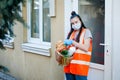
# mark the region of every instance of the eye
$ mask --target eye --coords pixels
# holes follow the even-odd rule
[[[78,22],[79,21],[75,21],[76,25]]]

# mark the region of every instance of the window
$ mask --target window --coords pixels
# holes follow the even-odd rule
[[[28,35],[29,39],[28,37],[28,42],[35,43],[44,44],[42,43],[47,43],[49,44],[51,39],[50,36],[51,31],[50,28],[51,30],[50,25],[50,17],[48,17],[49,11],[49,0],[31,0],[30,2],[29,0],[27,15],[28,13],[28,23],[30,27],[28,33],[29,37]]]
[[[104,10],[105,1],[103,0],[98,1],[90,0],[78,0],[78,12],[80,15],[86,27],[87,27],[91,30],[93,38],[93,47],[92,56],[92,60],[90,60],[94,63],[102,64],[103,66],[104,62],[104,47],[100,45],[100,43],[104,43],[104,36],[105,38],[104,34],[105,36],[104,31],[105,31],[104,29],[105,27],[104,22],[105,16],[104,18],[105,8]]]
[[[28,48],[25,47],[28,47],[29,45],[29,51],[31,51],[31,49],[33,49],[34,46],[34,50],[31,52],[40,53],[40,48],[42,52],[43,51],[47,51],[45,50],[50,48],[51,36],[50,32],[51,34],[50,17],[48,16],[49,14],[49,0],[30,0],[30,1],[28,0],[27,5],[27,22],[29,26],[28,31],[28,42],[27,44],[23,44],[23,48],[26,48],[24,50],[28,49]]]

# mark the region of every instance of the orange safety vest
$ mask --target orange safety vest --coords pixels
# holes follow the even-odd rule
[[[69,65],[65,66],[64,67],[64,72],[66,73],[70,73],[83,76],[87,76],[88,74],[89,67],[91,58],[92,46],[92,39],[90,42],[90,46],[88,50],[88,52],[82,51],[84,50],[77,49],[74,54],[72,59]],[[78,43],[83,44],[84,44],[84,37],[86,30],[87,29],[83,29],[80,36],[80,42]],[[73,39],[75,35],[75,32],[73,32],[70,37],[70,39]]]

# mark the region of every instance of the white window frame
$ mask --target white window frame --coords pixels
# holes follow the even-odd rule
[[[30,3],[29,0],[27,0],[27,22],[29,27],[27,31],[27,36],[28,34],[27,41],[29,42],[22,44],[23,51],[24,50],[25,51],[34,53],[43,55],[47,56],[51,56],[50,55],[51,42],[44,42],[43,39],[43,18],[41,18],[43,14],[43,6],[42,2],[43,4],[42,0],[39,0],[39,5],[40,3],[39,8],[39,38],[32,38],[31,35],[31,23],[30,25],[31,19],[31,14],[30,9],[31,11],[30,7]]]

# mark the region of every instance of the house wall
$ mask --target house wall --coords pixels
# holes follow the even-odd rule
[[[25,42],[27,42],[27,29],[20,24],[21,23],[15,22],[17,23],[14,28],[14,32],[16,35],[14,42],[14,47],[13,49],[9,48],[6,48],[6,50],[0,50],[0,64],[5,66],[6,67],[10,70],[10,74],[17,78],[19,80],[64,80],[63,68],[60,66],[58,66],[56,60],[55,62],[55,57],[54,53],[55,49],[55,43],[59,40],[63,40],[64,38],[64,5],[64,0],[56,0],[55,7],[56,16],[51,18],[51,50],[50,52],[51,56],[49,57],[32,53],[26,52],[25,53],[22,49],[21,43],[22,45]],[[27,19],[26,8],[26,7],[27,6],[23,7],[23,16],[25,20]]]
[[[55,0],[56,2],[56,8],[55,6],[56,10],[55,8],[56,14],[57,15],[53,18],[51,18],[51,24],[52,22],[51,29],[52,29],[51,32],[52,36],[51,34],[51,42],[52,40],[51,45],[52,50],[51,54],[52,52],[51,56],[54,58],[51,58],[51,60],[50,63],[51,61],[50,65],[51,63],[50,68],[51,66],[50,72],[53,74],[50,75],[50,79],[53,80],[64,80],[63,77],[63,69],[60,65],[59,67],[55,60],[55,56],[54,53],[55,49],[55,45],[57,41],[65,39],[64,38],[64,0]]]
[[[22,35],[23,31],[23,28],[21,24],[17,22],[17,25],[15,25],[14,29],[16,37],[15,36],[14,45],[14,49],[9,48],[5,48],[7,49],[3,51],[0,50],[0,54],[1,52],[0,57],[0,64],[8,68],[10,72],[9,73],[14,76],[18,79],[23,80],[24,78],[24,73],[25,75],[24,70],[24,68],[25,64],[24,66],[25,61],[24,60],[24,54],[22,50],[21,45],[23,42],[23,33]]]

